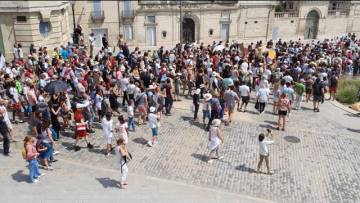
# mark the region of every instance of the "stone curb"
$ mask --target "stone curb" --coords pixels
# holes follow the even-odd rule
[[[329,101],[331,104],[343,110],[356,116],[359,116],[360,118],[360,112],[358,112],[350,108],[349,107],[342,104],[335,100],[336,101]]]

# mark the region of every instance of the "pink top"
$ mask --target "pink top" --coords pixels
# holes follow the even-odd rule
[[[37,152],[37,151],[34,145],[30,144],[27,144],[26,147],[26,153],[27,151],[26,155],[26,159],[29,161],[35,158],[36,158]]]

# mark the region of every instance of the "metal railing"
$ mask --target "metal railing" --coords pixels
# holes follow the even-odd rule
[[[331,16],[345,16],[349,15],[350,10],[328,10],[328,15]]]
[[[91,11],[91,17],[92,21],[97,22],[103,21],[105,18],[104,11],[102,10],[98,10],[100,11]]]
[[[136,14],[135,10],[124,10],[122,11],[121,12],[121,17],[124,18],[134,18]]]
[[[297,12],[275,12],[275,18],[292,18],[299,17],[299,13]]]

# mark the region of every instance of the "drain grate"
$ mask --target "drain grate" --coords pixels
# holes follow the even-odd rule
[[[300,143],[300,139],[298,137],[292,136],[285,136],[284,138],[287,142],[294,143]]]

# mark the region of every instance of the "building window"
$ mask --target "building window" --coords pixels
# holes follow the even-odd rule
[[[123,12],[124,10],[124,16],[128,17],[132,15],[131,5],[131,1],[129,0],[125,0],[124,3],[124,7]]]
[[[102,13],[102,9],[101,0],[94,0],[93,3],[93,13],[94,17],[101,17]]]
[[[221,40],[224,41],[228,41],[229,39],[229,24],[225,23],[221,24],[221,34],[220,32]]]
[[[147,16],[147,23],[154,24],[155,24],[155,16]]]
[[[148,46],[156,46],[156,27],[152,26],[148,26],[150,27],[147,27],[146,32],[146,42]]]
[[[167,34],[167,32],[166,31],[162,31],[162,37],[165,38],[166,38]]]
[[[124,36],[126,40],[133,40],[133,30],[132,25],[124,25]]]
[[[222,11],[221,16],[221,18],[225,20],[229,20],[230,18],[230,11]]]
[[[249,22],[245,21],[245,25],[246,24]]]
[[[209,31],[209,35],[212,36],[213,34],[213,29],[210,29]]]
[[[26,22],[26,16],[17,16],[16,18],[17,22]]]
[[[40,33],[43,37],[48,37],[49,33],[50,31],[51,33],[51,26],[50,22],[47,22],[41,21],[39,25],[39,29]]]

